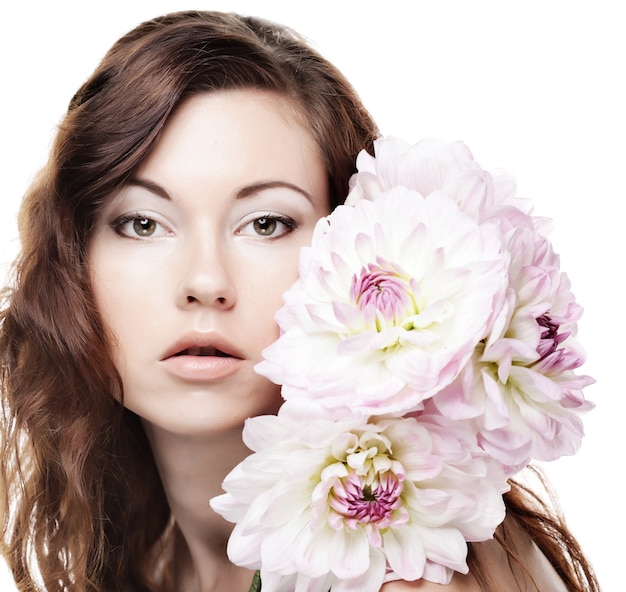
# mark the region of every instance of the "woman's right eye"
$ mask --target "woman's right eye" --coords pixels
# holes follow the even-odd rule
[[[167,229],[154,219],[137,213],[133,213],[122,216],[118,218],[111,224],[116,233],[126,237],[135,239],[152,238],[156,238],[168,235]]]

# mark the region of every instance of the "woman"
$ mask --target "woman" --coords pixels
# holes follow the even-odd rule
[[[2,438],[3,550],[21,590],[248,590],[253,574],[229,563],[224,550],[231,526],[210,510],[206,501],[219,493],[223,477],[248,453],[241,443],[241,426],[246,417],[275,411],[280,403],[279,388],[251,371],[263,351],[279,334],[272,315],[281,305],[281,294],[296,279],[298,249],[309,242],[315,222],[344,200],[357,152],[371,149],[377,128],[342,75],[288,30],[260,20],[229,15],[196,12],[173,14],[143,24],[118,41],[72,100],[46,166],[27,195],[19,218],[23,250],[16,264],[16,283],[7,293],[2,315],[3,427]],[[470,546],[470,576],[455,575],[451,590],[545,589],[597,590],[591,570],[563,524],[530,492],[515,484],[505,498],[509,512],[494,541]],[[383,591],[441,589],[437,584],[422,581],[387,583]]]

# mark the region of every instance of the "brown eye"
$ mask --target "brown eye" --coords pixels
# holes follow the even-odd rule
[[[155,219],[139,213],[129,213],[118,218],[111,223],[111,226],[117,234],[124,237],[139,240],[145,238],[159,238],[167,236],[170,232],[167,227]]]
[[[270,240],[278,239],[289,234],[298,227],[296,221],[289,217],[283,215],[272,213],[252,214],[241,225],[237,230],[237,234],[247,236],[253,238],[262,238]]]
[[[253,225],[254,231],[259,235],[263,236],[267,236],[272,235],[276,231],[277,225],[277,221],[275,218],[263,217],[254,220]]]
[[[133,220],[132,227],[134,232],[137,236],[148,237],[153,235],[157,228],[157,224],[155,221],[148,218],[137,218]]]

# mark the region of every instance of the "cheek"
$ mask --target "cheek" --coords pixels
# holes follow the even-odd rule
[[[172,270],[168,268],[169,251],[162,249],[148,249],[135,246],[130,247],[118,239],[107,238],[94,239],[88,254],[91,282],[97,305],[104,319],[113,327],[125,327],[133,320],[140,320],[142,316],[141,312],[153,309],[161,304],[166,297],[166,278],[171,278]]]
[[[155,301],[155,295],[158,291],[156,286],[145,277],[146,267],[132,265],[128,258],[113,256],[104,249],[92,249],[89,254],[90,278],[96,306],[105,328],[109,334],[110,350],[119,372],[124,376],[127,363],[125,352],[142,352],[145,344],[155,336],[156,324],[150,320],[160,313]]]
[[[282,257],[266,261],[262,264],[257,260],[249,266],[251,273],[247,274],[248,281],[241,285],[238,296],[238,305],[245,307],[248,313],[248,330],[257,336],[257,341],[264,347],[268,346],[278,338],[280,331],[275,317],[280,308],[284,305],[283,294],[292,287],[298,278],[298,249],[289,251]]]
[[[142,291],[138,289],[126,278],[101,265],[95,265],[92,274],[92,285],[97,307],[105,325],[117,334],[120,328],[127,326],[133,317],[133,311],[136,307],[133,302]]]

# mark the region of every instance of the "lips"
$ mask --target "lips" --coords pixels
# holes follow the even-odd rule
[[[174,343],[171,347],[166,350],[161,358],[163,360],[174,357],[188,356],[197,357],[214,357],[227,358],[229,357],[241,359],[245,357],[237,348],[221,335],[212,331],[210,332],[193,332],[184,335]]]
[[[211,382],[223,379],[237,372],[244,365],[245,357],[238,349],[216,332],[210,333],[192,333],[184,336],[165,352],[161,359],[161,363],[168,373],[181,380],[191,382]]]
[[[228,357],[232,357],[231,355],[216,348],[212,347],[191,346],[180,351],[174,354],[174,356],[205,356]]]

